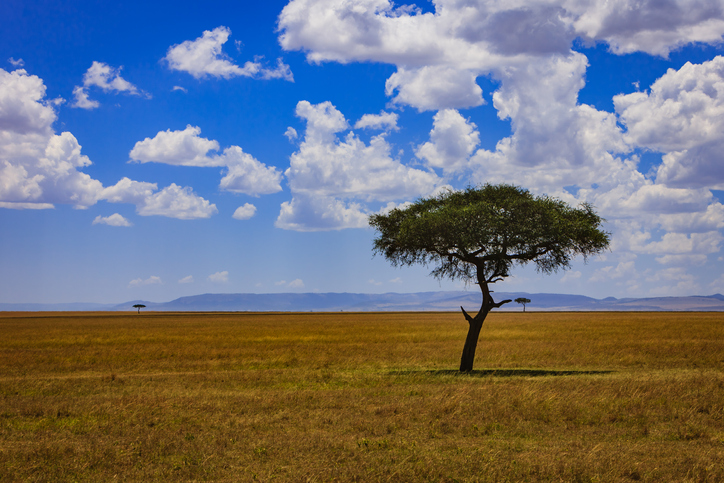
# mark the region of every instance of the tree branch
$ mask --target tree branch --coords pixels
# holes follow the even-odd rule
[[[472,324],[474,320],[465,310],[462,306],[460,307],[466,319],[469,323],[470,324]]]
[[[519,253],[512,254],[502,253],[494,253],[477,258],[479,260],[484,262],[493,261],[498,259],[515,260],[526,260],[528,261],[544,255],[557,248],[547,243],[545,244],[537,244],[532,246],[526,251]]]
[[[494,308],[498,308],[507,303],[509,303],[513,301],[509,299],[507,299],[497,303],[493,303],[492,306]],[[492,296],[491,299],[492,301]]]
[[[481,248],[469,254],[472,257],[477,257],[477,255],[486,251],[486,249],[485,247],[481,247]]]
[[[435,253],[442,259],[446,259],[450,260],[451,258],[455,258],[459,260],[464,261],[464,259],[457,251],[453,250],[443,251],[440,249],[436,248],[432,248],[431,251]]]

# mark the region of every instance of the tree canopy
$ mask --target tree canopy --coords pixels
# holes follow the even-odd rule
[[[538,271],[548,273],[570,267],[572,259],[579,255],[586,259],[607,249],[610,235],[601,229],[602,221],[590,204],[583,203],[576,208],[559,199],[547,196],[535,196],[523,188],[505,184],[495,185],[487,184],[481,187],[470,187],[462,191],[446,191],[434,197],[421,199],[405,207],[370,216],[370,225],[378,230],[378,235],[374,240],[374,252],[382,255],[395,266],[406,266],[420,264],[433,267],[431,274],[436,277],[473,281],[480,286],[483,296],[481,309],[473,318],[461,307],[470,328],[461,360],[461,371],[471,371],[479,331],[489,311],[511,301],[494,302],[488,285],[509,277],[513,266],[534,263]]]
[[[525,313],[525,308],[526,304],[530,303],[531,301],[530,299],[523,297],[519,297],[514,300],[514,301],[519,304],[523,305],[523,310]]]
[[[480,188],[470,187],[463,191],[446,191],[435,197],[419,200],[406,208],[393,210],[386,214],[375,214],[370,217],[370,224],[380,232],[374,243],[374,251],[382,255],[396,266],[419,264],[435,266],[431,274],[438,278],[447,278],[491,283],[509,276],[513,266],[534,263],[540,272],[549,273],[568,267],[575,256],[581,255],[585,258],[603,251],[609,244],[609,235],[599,228],[603,220],[596,214],[590,204],[584,203],[578,208],[571,207],[561,200],[546,196],[536,197],[523,188],[510,185],[486,185]]]

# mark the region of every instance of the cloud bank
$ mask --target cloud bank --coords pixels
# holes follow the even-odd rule
[[[161,131],[152,138],[147,138],[136,143],[129,155],[132,162],[145,163],[152,162],[180,166],[215,167],[225,167],[219,187],[223,190],[255,196],[274,193],[283,190],[280,184],[282,173],[274,167],[265,165],[237,146],[230,146],[219,154],[209,154],[210,151],[218,151],[220,147],[217,141],[200,137],[200,128],[188,125],[184,130],[170,131]]]
[[[392,156],[392,148],[387,141],[385,132],[372,137],[369,143],[365,143],[352,131],[344,115],[329,101],[314,105],[307,101],[300,101],[296,108],[296,115],[307,124],[299,149],[290,157],[290,167],[284,172],[293,196],[291,201],[283,203],[275,225],[280,228],[301,231],[316,231],[366,227],[369,211],[364,204],[370,202],[386,202],[405,199],[431,193],[439,184],[441,180],[435,173],[408,166]],[[383,127],[390,128],[396,126],[396,116],[382,115],[364,115],[361,120],[361,127]],[[343,137],[338,134],[347,132]]]
[[[38,208],[52,208],[56,204],[69,204],[79,209],[86,209],[100,201],[135,204],[139,216],[158,215],[181,219],[206,218],[217,212],[216,206],[195,194],[190,187],[181,188],[173,184],[159,191],[155,183],[141,182],[123,178],[112,186],[104,187],[101,182],[80,171],[93,163],[81,151],[81,146],[71,132],[56,134],[52,126],[57,117],[54,107],[59,103],[45,99],[45,85],[41,79],[21,69],[10,72],[0,69],[0,203],[0,207],[21,209]]]
[[[304,140],[292,157],[286,174],[294,198],[283,205],[276,226],[296,230],[362,226],[370,201],[400,201],[427,194],[454,179],[477,183],[513,182],[536,192],[557,196],[570,203],[591,202],[606,217],[613,234],[614,256],[595,274],[600,280],[619,279],[634,287],[643,277],[635,274],[635,259],[650,255],[664,268],[658,273],[661,280],[688,264],[702,263],[721,250],[724,207],[710,191],[724,189],[724,173],[721,169],[724,87],[724,57],[669,70],[646,91],[615,96],[613,113],[580,103],[577,95],[584,88],[588,59],[574,49],[574,43],[605,43],[612,54],[642,53],[665,57],[673,50],[696,43],[721,44],[724,31],[724,3],[701,0],[584,2],[514,2],[434,0],[434,13],[395,6],[389,0],[291,0],[279,15],[280,43],[287,51],[302,51],[311,64],[372,62],[394,65],[396,70],[382,87],[392,106],[409,106],[420,111],[435,111],[428,141],[419,144],[414,151],[422,166],[411,168],[390,157],[393,148],[382,134],[365,146],[352,132],[340,138],[350,127],[333,105],[298,104],[297,115],[308,122]],[[480,129],[459,110],[485,105],[484,93],[476,81],[488,76],[498,86],[491,96],[499,118],[511,122],[511,135],[499,140],[494,150],[480,148]],[[661,162],[652,173],[638,171],[642,153],[660,153]],[[378,118],[364,117],[354,127],[382,126]],[[347,152],[359,163],[344,162]],[[382,174],[371,170],[372,166],[384,167]],[[378,184],[389,173],[393,179]]]

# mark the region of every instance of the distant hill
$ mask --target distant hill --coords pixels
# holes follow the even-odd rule
[[[183,297],[167,302],[159,303],[137,300],[119,304],[87,304],[79,303],[57,304],[0,304],[0,311],[132,311],[134,304],[140,303],[146,305],[145,311],[326,311],[457,311],[462,306],[469,310],[477,310],[481,301],[481,293],[472,291],[440,291],[438,292],[368,294],[350,293],[287,293],[265,294],[207,294]],[[526,311],[724,311],[724,295],[701,296],[616,299],[612,297],[597,299],[581,295],[513,292],[495,292],[495,301],[525,297],[532,301],[526,305]],[[504,306],[499,310],[510,311],[522,311],[522,306],[513,302]]]

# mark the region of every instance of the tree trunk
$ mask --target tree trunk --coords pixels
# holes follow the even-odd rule
[[[464,315],[469,324],[469,330],[466,339],[461,358],[460,369],[461,372],[472,372],[475,354],[480,332],[484,321],[491,308],[491,304],[494,303],[490,293],[487,281],[481,277],[478,272],[478,283],[482,292],[482,302],[480,310],[476,316],[472,317],[461,307]]]
[[[461,358],[460,369],[461,372],[471,372],[473,368],[474,359],[479,336],[484,321],[491,310],[511,301],[507,300],[495,303],[492,297],[488,286],[488,282],[483,278],[479,271],[478,276],[478,283],[481,289],[483,297],[481,308],[476,316],[472,318],[462,306],[461,309],[465,317],[469,324],[469,330],[466,339]]]
[[[460,372],[471,372],[473,368],[474,359],[479,336],[485,319],[488,313],[482,309],[480,311],[474,318],[470,317],[463,309],[463,312],[468,320],[469,328],[462,354],[460,366]]]

